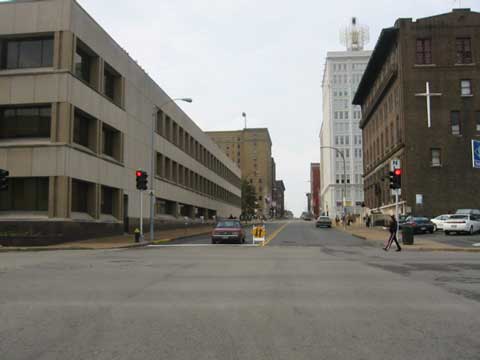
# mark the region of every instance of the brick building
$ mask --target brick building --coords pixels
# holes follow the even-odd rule
[[[480,197],[478,191],[480,180],[480,170],[472,168],[471,140],[480,138],[480,14],[466,9],[456,9],[449,13],[420,19],[398,19],[393,27],[384,29],[381,34],[360,84],[353,103],[362,107],[362,119],[360,124],[363,134],[365,197],[367,207],[388,213],[394,210],[394,201],[389,188],[388,174],[390,161],[397,158],[401,160],[403,169],[401,203],[402,211],[418,215],[433,216],[450,212],[458,208],[480,208]],[[430,122],[426,109],[431,108]],[[430,97],[430,107],[425,99]]]
[[[315,216],[316,217],[320,216],[320,210],[321,206],[320,199],[320,163],[311,163],[310,168],[310,181],[311,189],[310,194],[311,192],[312,211]]]
[[[226,155],[229,158],[241,169],[242,177],[246,179],[255,187],[258,203],[259,213],[268,216],[270,212],[272,197],[273,184],[275,180],[275,164],[272,156],[272,143],[268,128],[245,128],[247,129],[232,131],[218,131],[206,132],[210,137]]]

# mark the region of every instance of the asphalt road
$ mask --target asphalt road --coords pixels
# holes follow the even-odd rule
[[[218,246],[160,247],[129,250],[16,253],[0,253],[0,355],[1,360],[110,359],[236,359],[332,359],[405,360],[479,359],[480,350],[480,265],[477,254],[460,253],[384,252],[336,231],[314,229],[311,223],[290,223],[266,247]]]

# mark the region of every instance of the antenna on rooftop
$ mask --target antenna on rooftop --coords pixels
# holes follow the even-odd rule
[[[340,40],[342,44],[346,47],[348,51],[356,51],[363,50],[365,45],[369,42],[370,38],[368,26],[359,24],[356,17],[352,17],[350,25],[344,27],[340,32]]]

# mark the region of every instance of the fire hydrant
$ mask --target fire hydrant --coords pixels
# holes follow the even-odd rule
[[[136,243],[140,242],[140,235],[141,237],[140,231],[137,227],[134,232],[135,241]]]

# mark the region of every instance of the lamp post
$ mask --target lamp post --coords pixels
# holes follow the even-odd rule
[[[346,162],[345,157],[343,151],[342,151],[337,148],[329,146],[321,146],[320,149],[332,149],[336,151],[341,156],[343,161],[344,177],[344,183],[342,200],[343,210],[343,214],[346,220],[346,198],[347,188],[346,167]],[[345,220],[344,223],[344,227],[346,227],[346,222]]]
[[[247,129],[247,114],[244,112],[242,112],[242,117],[244,118],[245,126],[244,128]]]
[[[155,198],[154,191],[155,173],[154,175],[155,167],[155,135],[154,137],[158,110],[166,105],[173,102],[180,101],[191,103],[194,101],[190,98],[175,98],[167,101],[163,103],[159,106],[154,106],[154,110],[153,115],[151,133],[151,175],[150,188],[150,241],[154,241],[154,218]]]

